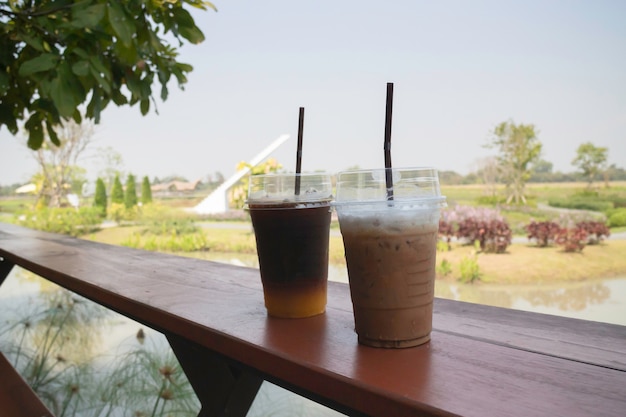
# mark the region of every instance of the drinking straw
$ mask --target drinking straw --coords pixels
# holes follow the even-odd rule
[[[392,163],[391,161],[391,132],[392,118],[393,96],[393,83],[387,83],[386,111],[384,145],[385,165],[385,174],[387,194],[387,200],[394,200],[393,191]]]
[[[296,163],[295,193],[295,195],[299,195],[300,193],[301,180],[300,176],[301,170],[302,150],[303,134],[304,112],[304,107],[300,107],[299,110],[298,136],[297,148]]]

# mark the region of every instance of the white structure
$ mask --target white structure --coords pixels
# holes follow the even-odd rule
[[[228,211],[228,190],[251,170],[247,167],[236,173],[223,183],[208,196],[192,209],[194,211],[199,214],[210,214],[223,213]],[[259,164],[288,139],[290,135],[281,135],[272,143],[250,161],[249,165],[253,167]]]

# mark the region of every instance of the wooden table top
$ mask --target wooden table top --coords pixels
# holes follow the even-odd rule
[[[225,356],[259,373],[266,379],[341,411],[352,411],[374,416],[445,415],[480,416],[626,416],[626,327],[439,299],[435,300],[434,325],[431,342],[418,347],[398,350],[379,349],[359,345],[355,334],[349,290],[346,284],[330,283],[327,313],[307,319],[274,319],[265,314],[259,270],[108,245],[46,233],[0,223],[0,256],[87,298],[156,329],[174,334]]]

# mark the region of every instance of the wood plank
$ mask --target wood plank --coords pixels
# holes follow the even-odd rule
[[[472,416],[495,415],[573,415],[620,416],[626,412],[626,372],[621,368],[626,356],[626,343],[618,344],[623,335],[623,326],[576,326],[570,319],[512,311],[437,299],[432,342],[421,347],[402,350],[375,349],[357,345],[349,293],[347,285],[332,283],[329,287],[329,306],[325,315],[299,320],[272,319],[265,314],[258,270],[123,248],[25,230],[0,224],[0,255],[84,296],[152,327],[174,334],[253,369],[269,380],[341,411],[354,411],[375,416],[430,415],[457,415]],[[611,346],[607,365],[602,346]],[[563,327],[561,335],[553,331]]]
[[[53,415],[48,408],[44,405],[24,379],[17,372],[9,362],[5,356],[0,352],[0,415],[10,417],[17,417],[21,416],[28,417],[52,417]]]
[[[626,371],[626,326],[622,326],[544,314],[524,312],[508,309],[442,299],[435,299],[434,326],[436,331],[459,335],[515,348],[548,355],[558,354],[558,356],[581,362],[593,364]]]

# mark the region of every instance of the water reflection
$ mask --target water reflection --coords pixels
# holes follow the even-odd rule
[[[127,341],[117,344],[114,353],[104,350],[108,337],[121,321],[119,315],[19,268],[15,269],[0,288],[0,347],[13,365],[55,415],[88,417],[140,415],[151,416],[196,416],[199,410],[199,403],[174,355],[162,341],[163,336],[151,332],[135,338],[139,324],[133,323],[134,332],[125,334]]]

